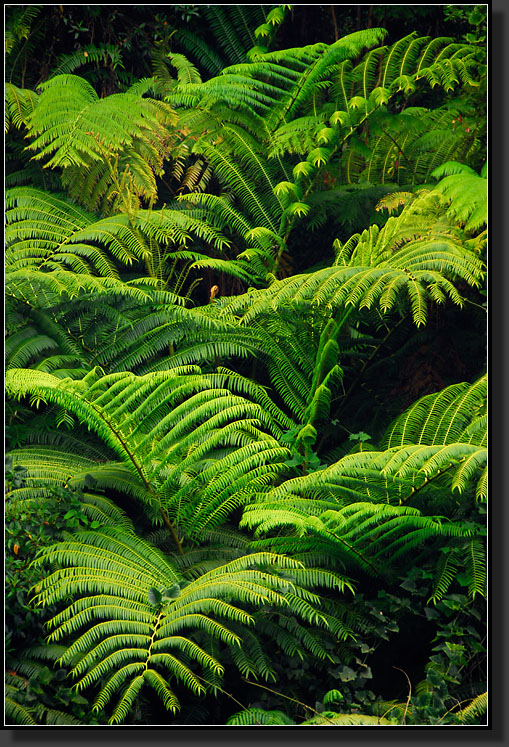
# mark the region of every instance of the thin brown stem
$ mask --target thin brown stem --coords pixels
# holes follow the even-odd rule
[[[161,514],[164,522],[170,531],[171,534],[176,546],[177,550],[180,555],[183,555],[183,551],[182,544],[174,524],[170,520],[165,510],[161,506]]]
[[[404,711],[402,721],[403,726],[406,721],[406,716],[411,698],[412,690],[411,682],[406,672],[402,669],[394,665],[393,668],[402,672],[405,676],[407,680],[409,688],[409,691]]]
[[[238,700],[230,693],[226,691],[218,685],[213,683],[209,681],[203,677],[195,673],[193,673],[197,678],[205,682],[209,685],[220,690],[224,694],[230,698],[240,706],[245,711],[249,710],[249,707],[247,707]],[[264,725],[256,718],[253,714],[253,719],[260,725]]]
[[[334,5],[330,6],[334,30],[334,37],[335,41],[338,41],[339,36],[338,34],[338,30],[337,21],[335,13]]]
[[[246,682],[251,685],[259,687],[268,691],[274,694],[298,704],[311,711],[323,718],[332,725],[337,725],[329,719],[312,707],[296,699],[283,694],[268,687],[251,681],[244,677],[241,678]]]
[[[152,487],[146,478],[140,466],[137,462],[134,456],[126,442],[108,419],[90,402],[92,408],[95,412],[103,421],[116,437],[125,451],[138,474],[144,486],[148,492],[154,495]],[[160,510],[164,522],[170,531],[178,552],[181,556],[183,553],[182,544],[174,525],[170,520],[166,512],[161,505]]]

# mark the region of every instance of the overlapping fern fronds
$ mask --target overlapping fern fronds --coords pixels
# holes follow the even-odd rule
[[[57,332],[49,317],[44,321],[40,315],[64,302],[93,293],[98,297],[124,297],[143,302],[152,298],[157,285],[151,278],[122,281],[119,276],[119,266],[135,264],[148,257],[148,249],[141,236],[134,231],[126,215],[100,219],[68,200],[66,196],[28,187],[19,187],[7,191],[6,202],[6,253],[5,260],[6,278],[5,287],[8,304],[16,309],[19,303],[30,308],[41,310],[38,319],[32,318],[45,334],[46,345],[62,354],[81,357],[82,352],[64,332]],[[167,294],[167,302],[173,302],[177,297]],[[29,346],[34,351],[33,340]]]
[[[443,216],[444,210],[440,207],[439,196],[431,192],[422,196],[404,209],[400,216],[390,218],[382,229],[375,225],[354,236],[347,243],[336,242],[337,256],[334,266],[306,274],[302,274],[274,282],[266,290],[253,292],[230,301],[229,312],[243,313],[243,323],[248,323],[269,309],[290,303],[298,305],[313,304],[324,305],[331,310],[342,308],[379,308],[383,313],[394,308],[408,307],[416,326],[426,323],[428,306],[432,303],[443,304],[447,299],[461,306],[462,299],[453,282],[461,280],[474,287],[479,286],[484,276],[484,266],[478,255],[467,246],[461,232]]]
[[[6,386],[10,396],[20,398],[28,395],[47,402],[52,402],[74,414],[110,448],[119,461],[74,470],[67,478],[77,485],[89,473],[99,487],[120,489],[140,500],[158,522],[164,522],[170,530],[177,548],[181,548],[181,537],[199,537],[201,532],[223,523],[234,508],[247,502],[253,492],[263,491],[283,469],[288,450],[276,440],[289,420],[270,400],[264,390],[240,376],[226,372],[204,376],[195,366],[149,374],[140,378],[128,373],[104,375],[96,368],[81,380],[61,379],[40,371],[12,369],[7,374]]]
[[[383,451],[369,449],[346,455],[333,464],[310,474],[286,480],[244,508],[241,525],[267,537],[254,543],[255,548],[272,548],[282,552],[307,553],[320,552],[348,566],[353,565],[371,573],[387,570],[407,552],[423,551],[427,541],[449,538],[449,554],[442,554],[436,570],[434,601],[440,599],[449,587],[458,568],[464,568],[469,578],[470,595],[485,594],[484,549],[474,527],[452,518],[452,508],[447,516],[428,515],[434,492],[443,497],[457,492],[467,497],[474,492],[482,499],[486,470],[486,379],[482,378],[473,384],[459,384],[423,398],[395,420],[382,441]]]
[[[14,468],[18,466],[24,469],[23,485],[6,492],[6,500],[9,511],[22,513],[33,506],[42,505],[52,494],[52,489],[64,486],[79,489],[76,495],[83,513],[92,522],[97,522],[101,525],[114,526],[132,529],[133,525],[128,516],[107,496],[95,492],[86,486],[94,483],[93,473],[97,466],[98,462],[81,454],[63,450],[61,446],[71,447],[71,439],[56,439],[55,445],[45,446],[39,443],[35,446],[27,445],[9,452],[9,457]]]
[[[256,534],[272,534],[276,530],[287,529],[284,534],[265,539],[253,540],[252,547],[257,550],[272,548],[276,551],[293,554],[319,553],[330,558],[329,562],[345,569],[360,570],[371,575],[389,577],[398,566],[400,559],[412,552],[422,552],[427,542],[435,543],[439,539],[462,538],[471,536],[471,530],[441,517],[430,517],[422,515],[420,511],[406,506],[393,506],[379,503],[353,502],[343,508],[327,511],[319,516],[304,517],[291,507],[291,501],[287,502],[286,511],[282,501],[278,501],[279,510],[262,509],[261,505],[252,505],[245,508],[241,525],[256,530]]]
[[[487,183],[486,179],[487,171],[485,163],[479,175],[473,169],[466,165],[454,162],[446,162],[435,169],[431,175],[440,180],[435,189],[443,194],[450,204],[448,212],[455,220],[464,225],[466,232],[478,232],[487,223]]]
[[[100,99],[92,86],[83,78],[70,74],[57,75],[41,85],[41,91],[31,112],[27,113],[24,104],[22,120],[31,141],[27,147],[33,159],[44,161],[44,168],[61,168],[63,183],[68,186],[73,197],[86,206],[93,209],[99,205],[115,212],[126,208],[136,209],[142,199],[153,202],[157,195],[155,176],[160,172],[172,138],[176,117],[170,106],[164,102],[142,96],[134,90]]]
[[[46,167],[86,166],[92,162],[102,160],[103,154],[100,145],[112,155],[120,153],[126,146],[133,145],[138,138],[157,153],[159,142],[165,140],[165,127],[175,121],[175,116],[169,106],[159,101],[143,98],[128,93],[116,94],[100,99],[91,85],[81,77],[67,74],[56,76],[42,84],[38,103],[28,121],[28,134],[33,139],[28,148],[35,153],[34,159],[48,159]],[[99,140],[94,139],[94,135],[99,135]]]
[[[354,65],[356,54],[339,60],[338,64],[328,69],[328,95],[323,98],[317,111],[316,102],[314,119],[307,112],[301,117],[293,117],[273,133],[273,154],[280,154],[288,148],[291,152],[304,153],[303,144],[311,145],[310,133],[315,147],[321,143],[337,147],[338,141],[352,140],[352,147],[358,146],[359,155],[370,154],[377,134],[382,136],[384,121],[390,130],[399,130],[399,124],[406,123],[405,139],[411,132],[408,116],[411,112],[404,110],[398,115],[388,113],[387,106],[393,97],[401,91],[407,96],[415,92],[419,85],[438,86],[448,92],[458,85],[477,86],[479,73],[476,57],[476,49],[470,45],[458,44],[447,38],[420,37],[414,32],[391,46],[376,47],[364,53],[362,61]],[[360,140],[351,137],[369,119],[375,138],[369,132],[363,153]],[[390,144],[387,136],[386,153]],[[371,40],[373,45],[382,39]],[[419,131],[425,131],[415,124]]]
[[[58,269],[71,269],[76,275],[99,275],[112,278],[119,276],[111,257],[127,265],[146,257],[147,249],[130,227],[127,215],[97,220],[95,216],[66,199],[64,195],[57,195],[27,187],[9,189],[6,196],[7,219],[6,240],[8,246],[6,260],[8,271],[13,272],[23,269],[30,269],[47,272]],[[101,247],[109,249],[109,257]]]
[[[269,129],[273,131],[285,121],[294,118],[310,101],[317,90],[339,62],[357,57],[364,49],[381,41],[385,34],[384,29],[368,29],[351,34],[330,45],[319,43],[314,45],[260,55],[255,62],[234,65],[224,69],[221,75],[206,82],[200,90],[195,87],[185,87],[172,102],[196,102],[196,97],[220,99],[233,103],[249,106],[266,117]]]
[[[253,622],[251,610],[267,604],[290,611],[304,622],[313,621],[319,614],[303,597],[289,592],[299,588],[281,574],[303,568],[297,561],[270,553],[257,553],[239,558],[206,573],[187,583],[162,554],[132,532],[105,527],[101,532],[87,531],[43,550],[36,560],[36,564],[58,563],[59,568],[41,581],[35,589],[35,602],[42,607],[61,601],[68,605],[48,622],[50,642],[68,642],[59,658],[59,663],[71,665],[76,688],[81,692],[99,686],[92,710],[107,708],[116,697],[109,724],[123,722],[142,687],[152,688],[168,710],[175,713],[180,705],[174,687],[183,685],[198,695],[205,693],[208,673],[222,675],[224,669],[220,661],[194,640],[195,632],[204,630],[211,639],[217,639],[230,649],[242,647],[242,640],[232,627],[243,630]]]
[[[172,38],[172,43],[194,61],[203,72],[203,78],[213,75],[218,75],[226,65],[245,61],[247,53],[256,42],[254,29],[266,20],[266,6],[260,5],[223,5],[200,6],[200,12],[213,38],[213,44],[184,26],[178,29],[178,34]]]
[[[74,297],[94,291],[102,296],[106,304],[113,294],[135,298],[139,301],[150,300],[168,305],[185,303],[182,296],[164,289],[172,275],[165,266],[170,260],[177,261],[182,255],[184,265],[191,262],[173,247],[182,247],[193,235],[220,249],[227,243],[225,237],[212,226],[176,210],[146,211],[140,210],[135,222],[125,213],[98,219],[94,214],[80,207],[61,194],[55,194],[29,187],[8,189],[6,200],[6,243],[7,294],[31,305],[42,308],[54,306],[68,297]],[[122,265],[138,269],[143,262],[147,275],[119,280],[119,271]]]
[[[420,85],[439,86],[446,92],[458,86],[476,86],[475,48],[446,39],[432,39],[411,34],[390,47],[376,47],[386,34],[381,28],[352,33],[331,45],[319,44],[297,49],[254,55],[252,62],[231,66],[207,82],[179,86],[166,98],[181,111],[194,153],[208,163],[223,184],[223,195],[191,194],[185,200],[196,207],[199,217],[217,222],[218,227],[232,229],[242,238],[243,251],[237,259],[238,266],[250,266],[261,285],[267,272],[276,272],[292,231],[304,216],[310,226],[324,220],[323,204],[338,207],[346,195],[335,182],[350,184],[419,184],[428,179],[432,170],[443,161],[462,157],[476,136],[460,128],[450,132],[450,120],[454,113],[450,107],[428,111],[415,107],[405,107],[397,115],[388,108],[391,99],[402,91],[407,97]],[[214,259],[200,261],[199,265],[219,270],[223,269]],[[332,179],[337,191],[321,187]],[[300,154],[301,162],[287,156]],[[361,54],[364,59],[353,66]]]
[[[383,107],[370,118],[370,134],[368,146],[360,133],[349,138],[348,146],[344,150],[341,163],[345,180],[350,184],[367,182],[373,184],[419,185],[429,183],[434,169],[445,161],[462,158],[472,144],[475,134],[462,128],[454,129],[451,124],[457,114],[453,108],[448,106],[430,110],[419,107],[409,107],[396,114]]]

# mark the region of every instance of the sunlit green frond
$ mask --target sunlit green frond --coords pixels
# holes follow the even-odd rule
[[[240,637],[213,618],[217,616],[248,625],[252,618],[242,607],[247,604],[257,606],[267,604],[291,608],[292,614],[305,620],[318,614],[305,598],[318,601],[316,596],[293,584],[278,574],[285,569],[301,569],[301,564],[283,556],[263,552],[241,557],[212,569],[190,582],[184,582],[162,553],[130,531],[104,527],[101,532],[90,531],[78,532],[72,538],[43,549],[35,561],[36,565],[53,564],[57,569],[42,579],[36,587],[35,601],[40,606],[49,606],[60,600],[68,604],[48,624],[51,640],[57,642],[71,640],[58,656],[62,663],[78,660],[73,669],[79,689],[98,684],[101,688],[95,702],[95,709],[103,708],[120,687],[124,688],[110,718],[110,723],[122,722],[141,688],[143,678],[156,690],[166,708],[177,710],[178,702],[168,684],[167,677],[174,677],[198,693],[204,688],[187,661],[193,660],[203,667],[222,672],[220,663],[192,640],[192,631],[202,628],[237,649]],[[247,634],[246,643],[258,674],[267,674],[269,665],[256,638]],[[296,588],[297,594],[287,599],[288,587]],[[248,671],[239,659],[240,670]],[[181,635],[188,628],[190,638]],[[304,639],[311,634],[302,629]]]
[[[62,166],[85,165],[92,160],[98,160],[103,156],[95,136],[107,152],[116,154],[124,147],[133,143],[135,137],[146,138],[150,141],[153,132],[161,132],[165,122],[170,124],[174,118],[171,108],[161,102],[137,97],[131,94],[115,94],[100,100],[90,84],[79,76],[63,74],[54,77],[42,84],[37,108],[32,114],[28,124],[29,134],[36,139],[28,147],[37,154],[33,157],[39,159],[52,155],[46,166]]]
[[[234,714],[227,719],[226,726],[252,726],[263,725],[267,726],[290,725],[296,725],[294,721],[282,711],[276,710],[267,710],[252,707]]]
[[[139,377],[125,372],[103,376],[101,369],[94,369],[81,380],[61,379],[40,371],[10,369],[7,386],[10,395],[20,398],[30,394],[54,403],[73,413],[107,445],[120,461],[99,464],[65,455],[57,479],[82,488],[90,478],[102,490],[119,490],[140,500],[151,511],[154,520],[164,521],[181,551],[181,533],[191,538],[222,524],[233,510],[249,501],[251,493],[266,489],[284,469],[288,451],[277,439],[288,421],[260,387],[228,371],[206,376],[177,369],[158,372]],[[48,452],[49,461],[37,463],[41,479],[56,479],[54,452]]]
[[[320,714],[306,721],[302,722],[302,725],[313,726],[388,726],[395,726],[393,721],[380,717],[355,713],[347,714],[340,714],[330,711],[325,711]]]
[[[435,224],[423,220],[421,210],[425,213],[431,203],[437,211],[435,197],[424,194],[420,201],[415,201],[404,210],[400,216],[389,218],[382,230],[373,225],[356,238],[355,248],[350,255],[348,264],[338,263],[334,266],[274,282],[266,290],[250,293],[249,298],[241,296],[230,303],[229,311],[242,312],[247,307],[242,323],[250,323],[270,308],[282,307],[290,302],[297,304],[313,303],[332,310],[343,307],[372,308],[377,304],[383,312],[393,308],[400,299],[408,304],[415,323],[420,326],[426,322],[428,304],[446,298],[458,305],[462,305],[462,299],[453,282],[461,278],[470,285],[479,286],[484,275],[484,267],[476,253],[470,250],[456,233],[454,228],[443,224],[437,219]],[[420,218],[423,227],[420,235],[417,222]]]
[[[344,567],[359,567],[370,574],[377,575],[387,573],[400,556],[411,551],[425,541],[442,535],[463,534],[461,527],[450,526],[420,515],[413,509],[361,503],[353,504],[338,511],[329,511],[321,517],[311,517],[304,521],[300,520],[298,539],[294,541],[276,538],[256,541],[253,546],[257,548],[273,547],[285,552],[293,552],[320,548],[335,558]],[[297,525],[288,512],[286,526]],[[373,536],[377,537],[376,546],[371,545]]]
[[[478,175],[474,170],[465,165],[453,162],[447,162],[433,171],[431,175],[440,180],[434,189],[442,193],[449,203],[449,214],[461,224],[465,226],[465,230],[471,232],[478,232],[487,222],[487,184],[486,177]]]
[[[7,83],[5,87],[5,131],[8,132],[11,123],[15,128],[19,129],[26,126],[29,116],[33,111],[37,103],[37,96],[32,90],[19,88],[11,83]]]
[[[390,448],[407,444],[425,444],[429,445],[462,442],[484,445],[486,436],[485,423],[479,420],[486,408],[486,375],[473,384],[464,383],[452,385],[438,393],[425,396],[419,400],[395,420],[387,431],[382,443],[383,447]],[[473,427],[474,423],[479,423],[479,429]]]
[[[460,710],[455,712],[455,715],[462,724],[474,723],[486,713],[488,705],[488,697],[486,692],[476,697],[465,707]]]

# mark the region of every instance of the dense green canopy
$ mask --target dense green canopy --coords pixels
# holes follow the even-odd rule
[[[477,725],[486,723],[485,626],[486,538],[486,6],[301,6],[281,5],[63,6],[6,7],[6,414],[7,436],[6,527],[6,714],[12,725],[323,725],[328,726]]]

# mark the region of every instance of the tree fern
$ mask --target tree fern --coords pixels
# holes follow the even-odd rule
[[[220,247],[225,241],[217,231],[178,212],[139,213],[137,225],[133,225],[126,214],[100,219],[72,203],[66,198],[35,189],[23,187],[9,190],[7,198],[7,250],[6,257],[7,279],[6,283],[7,297],[32,307],[36,304],[42,312],[46,308],[51,318],[51,310],[70,298],[87,298],[92,291],[96,294],[95,303],[89,301],[88,305],[94,315],[105,315],[110,322],[132,324],[126,315],[122,320],[115,310],[120,298],[131,298],[138,303],[165,303],[167,308],[173,303],[184,304],[182,297],[165,289],[171,282],[171,272],[157,266],[157,262],[165,264],[171,250],[165,249],[168,244],[185,242],[194,232]],[[83,355],[83,350],[64,340],[65,334],[56,332],[49,319],[42,325],[54,340],[57,333],[61,353]],[[119,279],[119,264],[136,266],[144,262],[149,277]]]
[[[106,245],[114,257],[124,263],[129,264],[145,255],[147,249],[130,228],[125,216],[97,221],[93,216],[64,198],[38,190],[22,187],[10,190],[7,195],[7,227],[6,237],[9,249],[6,259],[10,271],[31,267],[40,270],[51,270],[69,267],[77,274],[98,274],[108,277],[116,277],[117,273],[113,264],[101,249],[100,244]]]
[[[367,47],[372,46],[382,39],[385,33],[382,29],[369,29],[351,34],[330,45],[320,43],[299,49],[268,53],[258,58],[256,62],[230,67],[223,71],[223,76],[239,76],[236,80],[241,81],[246,73],[251,79],[251,87],[256,86],[260,93],[260,103],[262,107],[272,98],[277,102],[271,109],[268,121],[269,130],[274,130],[289,119],[293,118],[311,101],[317,86],[327,79],[336,64],[346,59],[355,57]],[[271,83],[261,83],[264,78]]]
[[[443,444],[466,441],[474,423],[479,422],[480,430],[475,432],[474,440],[468,439],[469,443],[485,444],[486,432],[483,428],[483,417],[486,406],[486,378],[485,376],[472,384],[465,383],[452,385],[440,392],[422,398],[400,416],[395,421],[388,429],[382,444],[385,448],[420,443],[429,445]]]
[[[32,141],[27,147],[35,160],[43,159],[45,168],[63,168],[63,181],[78,200],[93,208],[106,196],[118,211],[119,206],[136,208],[141,197],[153,202],[156,196],[155,174],[160,172],[175,119],[174,113],[166,103],[131,93],[116,94],[100,99],[94,89],[86,80],[75,75],[65,74],[55,76],[41,86],[42,91],[31,114],[25,118],[27,134]],[[77,187],[78,172],[81,173],[81,190]],[[83,171],[88,175],[83,182]]]
[[[174,712],[180,707],[172,683],[178,680],[197,694],[204,693],[204,687],[191,667],[193,662],[221,673],[223,669],[220,663],[193,641],[193,630],[203,629],[210,636],[220,639],[231,648],[239,645],[241,639],[227,627],[230,621],[249,624],[253,617],[236,604],[257,606],[267,603],[285,608],[289,603],[295,615],[300,613],[280,591],[294,585],[265,569],[269,567],[285,569],[299,568],[300,564],[277,555],[260,553],[235,560],[185,584],[162,554],[133,534],[116,528],[94,532],[83,532],[42,552],[35,563],[59,562],[60,568],[40,582],[36,590],[36,604],[45,606],[73,595],[74,600],[49,622],[50,641],[66,640],[70,634],[75,639],[64,649],[59,661],[72,664],[77,690],[85,690],[98,683],[101,688],[94,702],[94,710],[103,709],[120,691],[120,696],[110,718],[110,723],[122,723],[143,684],[154,689],[166,708]],[[227,624],[217,621],[216,617],[225,619]]]
[[[420,360],[436,337],[436,314],[448,303],[441,329],[451,330],[457,312],[485,280],[485,176],[482,114],[473,121],[485,70],[478,46],[412,34],[388,46],[384,29],[370,28],[329,43],[268,52],[288,6],[203,7],[195,11],[208,25],[205,35],[160,27],[149,79],[114,71],[126,92],[99,97],[92,68],[74,76],[84,60],[114,68],[121,52],[98,42],[57,59],[51,77],[31,92],[23,71],[36,11],[11,12],[7,38],[6,126],[8,133],[6,368],[8,460],[7,507],[12,517],[70,503],[87,531],[71,527],[62,540],[41,550],[33,565],[34,603],[49,622],[47,642],[22,653],[7,682],[9,718],[22,725],[72,725],[72,715],[28,704],[20,677],[36,677],[47,666],[72,668],[72,686],[93,704],[90,718],[121,724],[145,717],[144,703],[156,698],[175,725],[180,702],[192,703],[181,719],[188,724],[197,697],[220,696],[226,669],[259,681],[276,682],[292,659],[301,667],[293,694],[316,692],[315,673],[352,663],[374,631],[370,588],[382,599],[418,570],[429,583],[420,598],[436,632],[444,633],[443,608],[459,587],[478,609],[487,590],[483,519],[487,494],[486,377],[473,381],[474,364],[461,360],[463,381],[440,389],[440,375],[424,381],[427,369],[399,393],[403,361]],[[396,725],[382,710],[329,710],[338,693],[323,698],[325,709],[303,725]],[[229,725],[296,725],[289,716],[254,704],[229,720]],[[425,395],[401,413],[398,404],[422,378]],[[456,714],[462,724],[477,719],[482,699]],[[21,568],[20,544],[10,533],[9,558]],[[322,249],[305,239],[312,230]],[[398,723],[407,714],[398,704]]]
[[[282,711],[278,710],[267,710],[251,707],[234,714],[228,718],[226,726],[274,726],[295,725],[295,721]]]
[[[484,167],[479,175],[468,166],[452,162],[446,162],[432,172],[432,176],[440,180],[436,187],[446,198],[450,202],[449,213],[459,222],[465,226],[465,230],[471,232],[478,232],[487,222],[487,194],[486,171]]]
[[[100,140],[107,152],[119,153],[122,148],[133,143],[135,137],[144,138],[147,144],[155,145],[155,134],[162,131],[163,125],[172,121],[173,115],[170,108],[161,102],[141,98],[127,94],[118,94],[99,99],[93,88],[79,76],[59,75],[42,84],[38,104],[28,122],[28,134],[35,139],[29,146],[30,150],[35,151],[37,160],[52,155],[46,166],[88,165],[91,161],[101,160],[102,153],[90,130],[99,135]],[[125,110],[129,106],[129,116]]]
[[[223,522],[234,508],[248,501],[252,490],[263,490],[284,468],[283,462],[288,452],[270,433],[281,434],[280,429],[269,409],[236,393],[235,389],[267,402],[267,395],[239,377],[217,374],[210,377],[176,370],[150,374],[139,380],[131,374],[120,373],[102,377],[99,370],[91,371],[82,381],[62,380],[40,371],[13,369],[8,374],[8,389],[11,396],[22,397],[31,392],[41,399],[54,402],[71,411],[101,438],[121,461],[87,470],[100,484],[125,490],[159,512],[158,521],[164,520],[177,546],[181,547],[180,531],[192,537]],[[216,449],[226,447],[226,453],[216,455]],[[233,390],[223,388],[227,381]]]
[[[236,299],[230,305],[231,310],[249,309],[244,315],[245,322],[249,322],[270,306],[275,307],[290,302],[299,304],[312,302],[332,309],[350,306],[371,308],[376,302],[383,312],[395,307],[403,293],[407,294],[407,301],[414,321],[418,326],[424,324],[427,318],[427,307],[430,302],[443,303],[447,297],[461,306],[462,300],[451,281],[460,278],[477,287],[483,278],[483,263],[465,244],[457,230],[438,219],[432,226],[426,221],[426,228],[420,234],[415,222],[420,219],[419,210],[436,209],[436,196],[431,193],[414,202],[396,218],[390,218],[381,230],[375,224],[348,242],[348,253],[341,253],[341,261],[334,266],[304,275],[298,275],[273,283],[267,290]]]
[[[401,556],[442,535],[451,538],[448,553],[441,555],[436,570],[434,601],[440,599],[450,586],[459,567],[465,569],[470,595],[484,594],[485,574],[484,551],[476,530],[460,522],[423,514],[434,493],[449,495],[456,491],[470,496],[483,478],[486,461],[483,429],[485,401],[485,379],[472,385],[459,384],[423,398],[401,415],[388,429],[382,443],[386,451],[367,450],[346,455],[333,464],[309,475],[288,479],[270,490],[257,502],[245,507],[241,525],[254,530],[257,536],[266,535],[267,539],[255,541],[254,547],[273,547],[284,552],[323,552],[343,563],[359,566],[371,573],[397,562]],[[471,428],[479,420],[480,428]],[[328,502],[328,509],[319,501]]]

